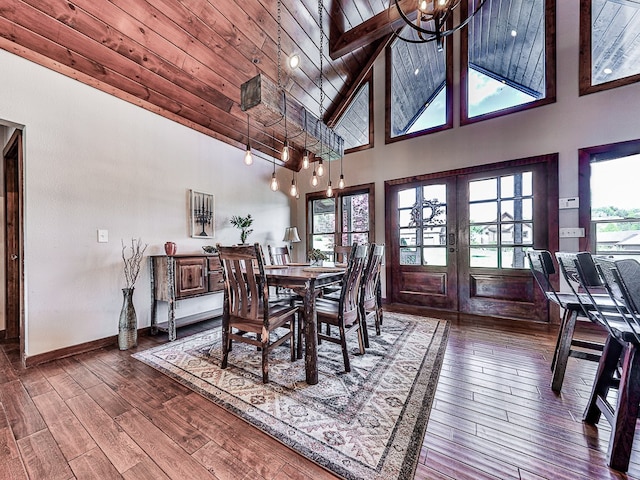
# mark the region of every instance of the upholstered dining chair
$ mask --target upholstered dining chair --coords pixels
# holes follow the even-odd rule
[[[351,372],[346,336],[351,332],[357,333],[360,354],[364,354],[364,344],[363,331],[361,327],[359,311],[359,302],[360,284],[367,260],[368,244],[355,246],[349,260],[343,279],[338,302],[320,298],[316,299],[316,311],[318,326],[318,342],[325,340],[341,345],[345,371]],[[322,333],[321,327],[322,323],[338,327],[338,338],[326,333]]]
[[[569,356],[598,362],[604,344],[585,340],[574,337],[576,324],[579,317],[589,319],[586,309],[590,301],[584,294],[581,300],[574,288],[571,292],[557,292],[552,283],[551,276],[556,275],[556,270],[551,253],[546,250],[531,250],[527,252],[529,260],[529,265],[534,278],[548,301],[555,303],[563,310],[555,348],[551,364],[552,377],[551,386],[552,390],[557,392],[561,390]],[[609,299],[604,296],[601,301],[610,303]],[[566,258],[563,253],[560,253],[560,258]],[[571,283],[572,289],[577,279]]]
[[[369,342],[367,324],[367,318],[372,316],[375,324],[376,335],[380,335],[381,331],[380,328],[382,320],[382,309],[379,300],[380,277],[381,267],[384,257],[385,248],[384,244],[372,244],[370,247],[367,261],[360,287],[359,300],[359,307],[364,339],[365,348],[369,348]]]
[[[288,341],[291,352],[291,360],[295,361],[295,319],[299,307],[289,304],[270,304],[269,299],[269,290],[265,273],[263,255],[260,245],[257,243],[252,246],[240,246],[226,247],[218,244],[219,257],[223,267],[224,285],[224,298],[222,324],[222,351],[223,355],[221,368],[226,369],[233,341],[244,342],[261,348],[262,360],[262,376],[264,384],[268,382],[268,356],[272,349]],[[276,337],[272,342],[272,335]],[[276,329],[280,334],[276,335]]]
[[[291,263],[290,255],[289,250],[287,246],[277,247],[272,247],[271,245],[267,245],[268,254],[271,265],[286,265]]]

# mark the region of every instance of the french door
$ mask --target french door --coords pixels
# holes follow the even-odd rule
[[[525,251],[532,248],[557,249],[557,156],[550,155],[460,171],[448,172],[386,183],[389,259],[387,282],[387,296],[389,301],[473,314],[542,321],[548,321],[547,305],[530,273]]]

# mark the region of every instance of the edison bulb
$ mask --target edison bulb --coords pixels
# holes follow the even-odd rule
[[[324,170],[323,161],[321,158],[318,163],[317,170],[317,174],[320,178],[321,177],[324,175]]]
[[[303,157],[302,168],[304,169],[308,169],[309,167],[309,155],[308,151],[305,151],[305,153]]]
[[[288,162],[290,155],[290,148],[287,141],[286,140],[282,151],[282,161],[286,163],[287,162]]]
[[[314,169],[313,174],[311,180],[311,184],[314,188],[315,187],[318,185],[318,178],[316,174],[316,172]]]
[[[330,181],[329,181],[326,192],[326,196],[328,197],[332,197],[333,195],[333,189]]]
[[[338,186],[339,189],[343,189],[345,186],[345,182],[343,173],[342,175],[341,173],[339,181]]]
[[[274,174],[273,172],[272,177],[270,184],[270,187],[273,192],[274,190],[274,192],[279,190],[279,185],[275,172]]]
[[[292,181],[290,189],[290,194],[292,197],[296,197],[298,193],[297,184],[296,186],[295,180],[292,180]]]
[[[248,166],[252,165],[253,161],[253,159],[250,147],[248,145],[245,154],[244,159],[244,163]]]

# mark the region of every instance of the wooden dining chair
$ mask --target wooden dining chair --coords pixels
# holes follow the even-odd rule
[[[530,250],[527,254],[531,271],[534,278],[548,301],[557,304],[563,311],[551,365],[552,376],[551,387],[553,391],[557,392],[561,391],[569,356],[598,362],[600,358],[600,353],[603,348],[603,344],[578,338],[574,336],[576,325],[579,317],[589,320],[586,310],[590,301],[584,294],[581,302],[576,291],[566,292],[558,292],[552,284],[551,277],[557,273],[551,253],[546,250]],[[609,302],[608,297],[604,296],[601,300]],[[560,253],[561,258],[567,259],[564,253]],[[571,276],[567,272],[565,276]],[[577,280],[571,280],[574,284]]]
[[[370,247],[367,261],[360,287],[359,302],[359,307],[364,339],[365,348],[369,348],[369,342],[367,324],[367,318],[372,316],[374,319],[376,335],[380,335],[380,329],[382,317],[382,309],[379,300],[379,287],[381,267],[384,258],[385,244],[372,244]]]
[[[618,307],[618,312],[607,312],[597,308],[590,313],[594,320],[603,324],[609,332],[583,417],[584,423],[596,425],[603,413],[611,426],[611,430],[607,455],[607,464],[615,470],[627,471],[631,454],[637,420],[640,413],[640,323],[640,264],[634,259],[626,259],[613,262],[608,260],[592,258],[589,254],[581,254],[575,261],[581,284],[584,284],[585,272],[595,267],[599,273],[605,287],[612,300]],[[617,389],[617,395],[613,396],[609,395],[611,389]]]
[[[353,249],[353,245],[349,246],[350,245],[335,245],[334,248],[334,261],[337,263],[347,263],[350,255]]]
[[[320,298],[316,299],[316,311],[318,326],[318,342],[325,340],[341,345],[345,371],[351,372],[346,337],[351,331],[357,333],[360,354],[364,354],[364,344],[363,331],[361,327],[359,311],[359,302],[360,284],[367,259],[368,245],[359,245],[354,248],[353,254],[350,256],[346,272],[343,277],[339,301],[337,302]],[[322,323],[338,327],[338,338],[327,333],[322,333],[321,327]]]
[[[224,283],[224,298],[222,324],[222,349],[223,355],[221,368],[226,369],[228,362],[228,357],[234,340],[250,344],[261,348],[262,358],[262,375],[264,384],[268,382],[268,355],[272,349],[288,341],[291,352],[291,361],[295,361],[295,319],[299,307],[289,304],[270,304],[269,299],[269,290],[265,273],[262,249],[258,243],[252,246],[239,246],[227,247],[218,245],[219,257],[223,267]],[[274,334],[277,329],[279,336]],[[277,337],[272,341],[272,335]]]
[[[287,246],[277,247],[272,247],[271,245],[267,245],[268,254],[271,265],[286,265],[291,263],[290,255],[289,250]]]

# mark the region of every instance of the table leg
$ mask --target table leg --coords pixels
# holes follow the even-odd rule
[[[313,385],[318,384],[317,351],[317,324],[315,316],[315,282],[311,279],[305,290],[304,305],[305,353],[305,364],[306,380],[308,384]]]

